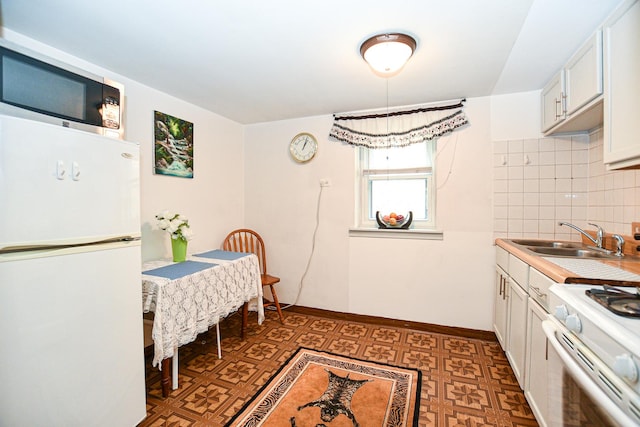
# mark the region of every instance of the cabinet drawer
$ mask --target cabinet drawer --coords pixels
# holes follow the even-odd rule
[[[508,261],[509,263],[509,253],[504,249],[498,246],[496,246],[496,264],[500,266],[505,272],[508,272],[509,268]]]
[[[512,279],[516,281],[519,286],[524,290],[527,291],[529,280],[529,265],[515,256],[509,253],[509,267],[508,272]]]
[[[549,312],[548,300],[549,288],[555,282],[551,279],[534,268],[530,268],[529,273],[529,296],[539,304],[548,312]]]

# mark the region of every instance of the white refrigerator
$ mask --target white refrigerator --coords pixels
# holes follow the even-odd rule
[[[49,124],[0,115],[0,426],[133,426],[146,417],[141,281],[139,145]]]

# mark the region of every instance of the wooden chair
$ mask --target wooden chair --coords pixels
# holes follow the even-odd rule
[[[254,253],[258,257],[261,273],[261,279],[263,288],[268,286],[272,295],[273,301],[267,299],[263,297],[264,307],[275,306],[280,320],[284,325],[284,317],[282,312],[274,285],[280,282],[280,278],[267,273],[267,269],[266,254],[264,242],[260,235],[256,232],[250,229],[236,229],[228,234],[223,242],[223,249],[236,252]],[[246,319],[248,306],[246,303],[243,309],[243,339],[244,337],[244,325],[246,325]]]

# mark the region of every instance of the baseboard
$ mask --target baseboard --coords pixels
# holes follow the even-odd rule
[[[491,331],[487,331],[456,327],[393,319],[389,318],[365,315],[340,312],[302,306],[292,306],[287,308],[287,311],[308,315],[357,322],[367,323],[382,326],[397,327],[404,328],[426,332],[438,333],[474,339],[479,339],[489,341],[497,341],[495,333]]]

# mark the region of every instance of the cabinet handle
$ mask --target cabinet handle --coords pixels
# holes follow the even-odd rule
[[[562,93],[561,96],[561,102],[562,100],[561,107],[561,114],[566,114],[567,112],[567,95],[564,93]]]
[[[542,299],[545,299],[547,295],[546,293],[542,293],[538,287],[534,287],[530,285],[530,289],[532,289],[535,293],[536,295]]]
[[[504,289],[504,275],[503,277],[501,273],[500,278],[499,295],[503,295]]]
[[[503,295],[503,300],[506,300],[508,298],[507,293],[507,284],[509,279],[506,277],[505,276],[504,285],[505,283]]]
[[[556,120],[561,117],[561,114],[558,113],[558,107],[562,100],[555,98],[555,118]]]
[[[548,360],[548,354],[549,342],[548,338],[545,338],[545,360],[549,361]]]

